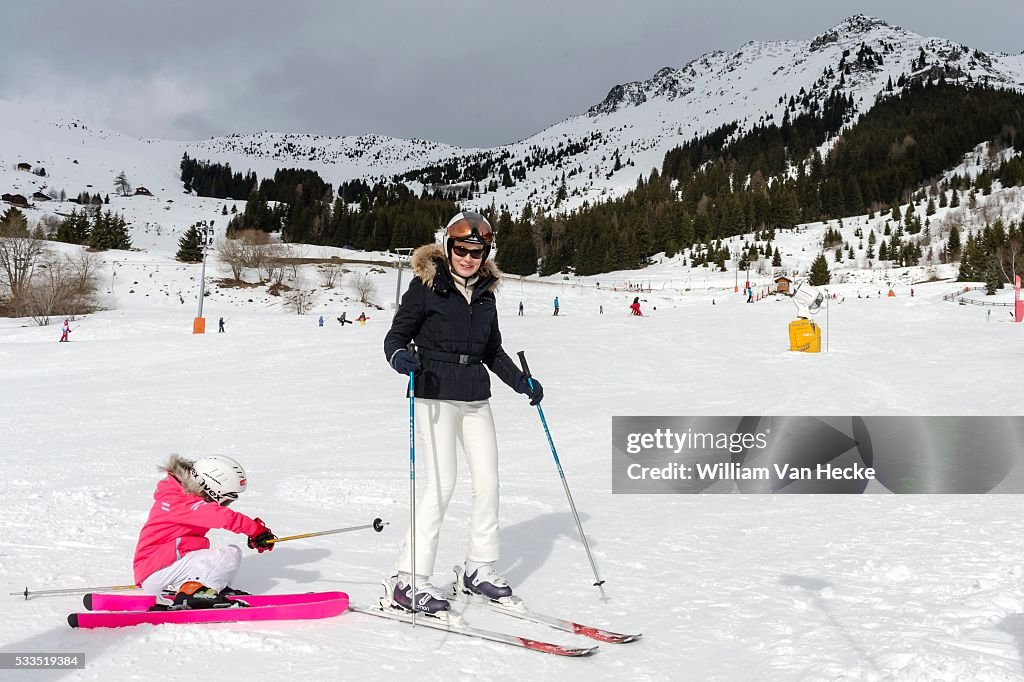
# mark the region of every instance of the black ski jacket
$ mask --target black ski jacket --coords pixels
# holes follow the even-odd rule
[[[411,258],[414,277],[403,297],[390,329],[384,340],[384,352],[389,363],[395,354],[414,340],[424,369],[415,376],[415,396],[423,398],[472,402],[486,400],[491,396],[488,368],[510,387],[516,390],[524,375],[502,348],[494,291],[500,283],[501,273],[492,261],[485,261],[478,272],[470,303],[455,287],[444,252],[438,245],[427,245],[416,249]]]

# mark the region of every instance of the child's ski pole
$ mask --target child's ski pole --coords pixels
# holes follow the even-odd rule
[[[141,587],[136,585],[121,585],[117,586],[90,587],[40,590],[30,590],[27,586],[23,592],[12,592],[9,596],[23,596],[26,600],[31,596],[41,596],[65,594],[87,593],[92,592],[103,592],[126,591],[141,589]]]
[[[267,541],[267,544],[277,543],[306,538],[347,532],[365,529],[372,528],[377,532],[381,532],[384,526],[389,524],[389,522],[383,522],[380,518],[376,518],[372,523],[368,524],[344,528],[302,534],[277,538]]]

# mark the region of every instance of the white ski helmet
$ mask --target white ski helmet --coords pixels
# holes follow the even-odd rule
[[[220,455],[213,455],[200,458],[194,462],[190,474],[211,499],[220,504],[230,503],[238,498],[238,494],[246,490],[246,473],[240,464],[235,460],[229,457]]]

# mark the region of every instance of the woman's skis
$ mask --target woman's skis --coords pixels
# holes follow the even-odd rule
[[[598,646],[584,647],[571,647],[500,632],[491,631],[468,626],[462,623],[460,618],[445,622],[421,613],[416,620],[416,625],[441,631],[547,653],[563,656],[578,657],[591,655],[598,650]],[[413,623],[412,614],[404,610],[391,606],[386,597],[372,608],[366,608],[350,605],[349,610],[365,614],[411,624]]]
[[[466,603],[485,605],[489,610],[516,618],[549,626],[555,629],[576,634],[607,643],[626,643],[639,640],[643,634],[622,634],[560,618],[528,610],[522,600],[514,596],[502,601],[494,601],[482,596],[469,593],[463,588],[463,571],[461,566],[454,566],[455,580],[450,598]]]

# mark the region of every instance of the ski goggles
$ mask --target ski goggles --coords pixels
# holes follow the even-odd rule
[[[468,256],[475,260],[481,260],[486,250],[485,248],[479,249],[470,249],[458,244],[457,244],[452,247],[452,251],[455,256],[462,257]]]
[[[238,499],[238,493],[224,493],[217,502],[221,506],[227,507]]]
[[[492,227],[488,221],[481,214],[471,211],[463,211],[453,217],[446,227],[446,233],[447,237],[456,241],[461,241],[491,245],[494,238]]]

